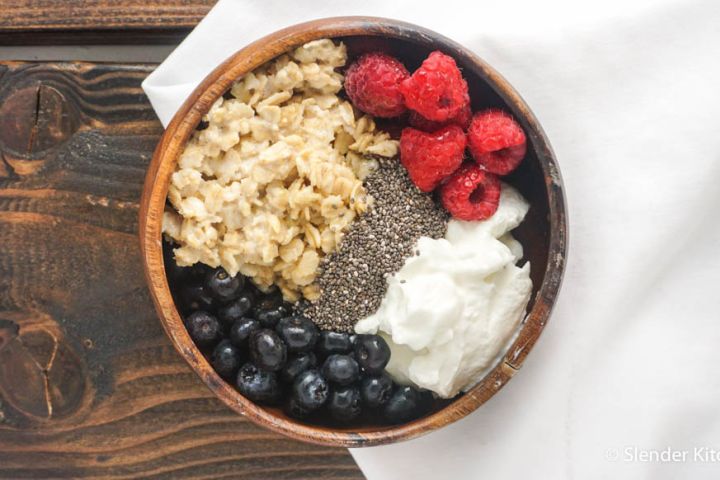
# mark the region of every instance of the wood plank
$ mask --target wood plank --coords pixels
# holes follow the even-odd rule
[[[177,43],[206,15],[216,0],[40,0],[0,0],[0,45],[118,43],[140,44],[145,43]]]
[[[138,202],[146,166],[162,129],[139,85],[153,66],[128,65],[0,63],[0,478],[132,478],[357,479],[363,477],[346,450],[319,447],[289,440],[251,424],[220,404],[189,369],[166,339],[152,307],[142,271],[137,234]]]

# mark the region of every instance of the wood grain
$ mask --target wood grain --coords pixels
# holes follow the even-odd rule
[[[46,64],[0,63],[0,478],[129,478],[355,479],[363,477],[346,450],[319,447],[293,441],[252,424],[223,405],[201,383],[168,341],[155,315],[143,276],[137,237],[139,201],[144,173],[162,130],[139,86],[152,67],[140,65]]]
[[[389,19],[366,17],[340,17],[307,22],[278,31],[242,49],[210,73],[189,97],[169,124],[156,150],[149,168],[141,201],[140,232],[145,269],[154,303],[167,333],[178,350],[208,386],[225,404],[259,424],[298,439],[325,445],[360,447],[398,442],[419,436],[463,418],[498,392],[515,374],[544,329],[560,288],[565,263],[567,231],[562,179],[551,147],[541,127],[525,102],[509,83],[487,63],[462,46],[443,36],[418,26]],[[497,106],[512,113],[522,126],[528,138],[528,152],[520,167],[506,179],[520,191],[531,204],[530,212],[515,233],[524,248],[524,257],[532,263],[533,292],[528,315],[508,353],[477,385],[451,402],[438,405],[436,411],[423,418],[397,426],[371,424],[343,427],[308,424],[294,420],[277,408],[262,407],[246,399],[217,375],[189,337],[171,295],[164,269],[161,245],[161,226],[170,178],[188,139],[211,106],[237,79],[277,56],[305,43],[320,38],[336,38],[345,41],[350,57],[370,48],[388,50],[412,70],[433,50],[441,50],[455,59],[468,83],[473,110]]]
[[[175,43],[185,36],[205,15],[217,0],[62,0],[0,0],[0,44],[25,45],[29,44],[122,43]]]

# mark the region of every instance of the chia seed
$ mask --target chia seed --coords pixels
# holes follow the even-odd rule
[[[442,238],[446,232],[449,215],[431,196],[418,190],[409,178],[405,169],[397,159],[379,160],[379,169],[368,176],[365,181],[367,191],[374,201],[368,211],[350,226],[337,250],[323,259],[317,280],[321,294],[316,302],[300,304],[299,309],[316,323],[320,329],[350,332],[358,321],[376,312],[387,290],[387,278],[401,269],[407,258],[416,254],[415,245],[420,237]]]

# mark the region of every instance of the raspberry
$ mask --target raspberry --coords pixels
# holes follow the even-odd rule
[[[438,51],[431,53],[418,70],[415,71],[411,77],[403,81],[400,88],[407,107],[417,112],[428,120],[443,122],[459,114],[464,107],[469,104],[468,86],[456,64],[454,59]]]
[[[470,151],[476,162],[490,172],[500,175],[508,174],[516,168],[524,158],[526,151],[526,136],[519,124],[507,113],[498,109],[490,109],[477,113],[473,117],[468,132],[468,142]]]
[[[428,133],[410,127],[403,129],[400,140],[400,158],[414,184],[422,191],[427,192],[431,191],[445,178],[451,174],[461,165],[466,145],[466,138],[461,128],[455,125],[451,125],[434,132]]]
[[[441,202],[454,218],[467,221],[482,220],[489,218],[494,214],[498,207],[501,187],[498,177],[469,162],[458,169],[440,189]]]
[[[470,105],[468,103],[457,115],[443,122],[432,121],[427,119],[418,113],[411,110],[409,115],[408,122],[413,127],[428,132],[434,131],[448,125],[459,125],[463,130],[467,130],[470,124],[472,117],[472,113]]]
[[[379,52],[374,52],[363,55],[347,69],[344,83],[345,89],[354,106],[369,114],[380,117],[395,117],[401,115],[406,110],[403,98],[399,88],[400,83],[409,77],[409,73],[403,64],[396,59],[386,54]]]

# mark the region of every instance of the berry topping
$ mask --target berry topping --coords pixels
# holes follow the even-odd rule
[[[304,419],[311,414],[311,410],[308,409],[302,406],[296,401],[294,397],[290,397],[286,403],[284,409],[285,413],[289,416],[293,418],[300,419]]]
[[[449,125],[456,125],[460,127],[465,131],[469,127],[472,117],[472,113],[470,104],[467,104],[458,114],[442,122],[430,120],[426,118],[414,111],[410,111],[408,118],[408,123],[414,128],[428,132],[435,131]]]
[[[348,353],[351,349],[352,345],[350,339],[350,335],[342,332],[322,331],[319,338],[316,349],[318,353],[324,356],[330,355],[336,353]]]
[[[211,364],[217,373],[224,378],[232,378],[237,372],[240,367],[241,361],[241,357],[240,350],[236,347],[228,340],[222,340],[215,348],[212,353],[211,360]]]
[[[253,332],[249,338],[249,348],[250,356],[253,361],[259,368],[269,371],[276,371],[280,369],[284,366],[287,356],[287,348],[285,344],[278,335],[273,331],[268,329],[264,329]]]
[[[387,374],[383,373],[381,375],[368,377],[363,378],[360,385],[360,391],[362,399],[365,405],[371,408],[375,408],[387,402],[391,396],[393,391],[393,383],[390,377]]]
[[[279,400],[281,392],[280,386],[275,373],[262,370],[251,363],[245,363],[241,368],[238,374],[236,384],[240,393],[252,401],[259,403],[273,403]]]
[[[407,128],[403,129],[400,141],[401,162],[405,166],[412,181],[421,191],[428,192],[436,188],[442,180],[451,174],[461,165],[466,144],[466,137],[461,128],[453,125],[441,129],[431,133],[424,132],[413,128]]]
[[[443,122],[459,114],[469,103],[468,86],[456,64],[453,58],[438,51],[431,53],[418,70],[413,73],[411,77],[401,83],[400,88],[407,107],[417,112],[428,120]]]
[[[238,298],[230,303],[219,308],[217,312],[218,318],[224,325],[231,325],[236,321],[244,317],[252,308],[253,294],[249,292],[242,292]]]
[[[423,398],[418,390],[410,386],[398,387],[384,406],[383,413],[387,421],[391,423],[401,423],[409,421],[417,417],[423,413]]]
[[[440,193],[441,202],[454,218],[467,221],[487,219],[494,214],[498,207],[501,186],[499,180],[494,174],[487,172],[474,164],[466,164],[453,174],[441,188]]]
[[[244,285],[244,278],[240,275],[232,277],[221,267],[220,267],[209,272],[205,279],[205,289],[211,296],[221,302],[229,302],[239,296]]]
[[[188,316],[185,321],[185,325],[191,338],[198,346],[202,347],[214,345],[220,338],[222,334],[220,323],[217,318],[204,311],[197,311]]]
[[[404,100],[400,90],[400,83],[410,77],[409,73],[403,64],[389,55],[379,52],[374,52],[363,55],[347,69],[344,85],[349,98],[356,107],[365,112],[378,117],[395,117],[401,115],[405,110]]]
[[[361,397],[360,392],[357,387],[346,386],[335,389],[331,392],[327,407],[333,419],[343,422],[346,422],[355,419],[360,415],[362,410],[361,405]]]
[[[189,283],[180,287],[178,297],[183,309],[187,312],[189,311],[202,310],[213,310],[213,298],[207,293],[202,285],[193,283]]]
[[[354,345],[355,356],[359,365],[364,373],[375,374],[383,373],[382,372],[389,361],[391,353],[390,349],[385,339],[378,335],[358,335]]]
[[[526,136],[519,124],[506,112],[496,109],[490,109],[474,114],[468,132],[468,144],[471,153],[476,162],[490,172],[499,175],[506,175],[515,169],[524,158],[526,151]]]
[[[264,328],[275,328],[278,323],[287,313],[286,309],[282,306],[266,310],[261,310],[256,313],[256,318]]]
[[[253,306],[253,314],[256,319],[259,312],[275,309],[283,305],[283,299],[282,294],[278,288],[273,286],[266,292],[260,292],[260,296]]]
[[[289,360],[283,369],[281,375],[282,379],[287,382],[293,382],[298,375],[303,372],[317,366],[317,360],[313,352],[301,354]]]
[[[357,361],[348,355],[335,354],[329,356],[325,361],[322,368],[322,374],[327,380],[340,385],[347,385],[352,383],[358,379],[360,371]]]
[[[293,398],[299,406],[307,410],[316,410],[325,404],[329,395],[329,386],[327,382],[317,370],[308,370],[298,375],[293,385]]]
[[[231,326],[229,336],[231,341],[235,346],[243,348],[247,345],[247,340],[252,332],[262,329],[261,326],[257,320],[249,318],[241,318],[235,321]]]
[[[313,322],[304,316],[296,315],[297,316],[286,317],[280,320],[277,326],[277,331],[280,336],[285,342],[290,352],[307,352],[313,349],[317,341],[319,335],[319,331]]]

